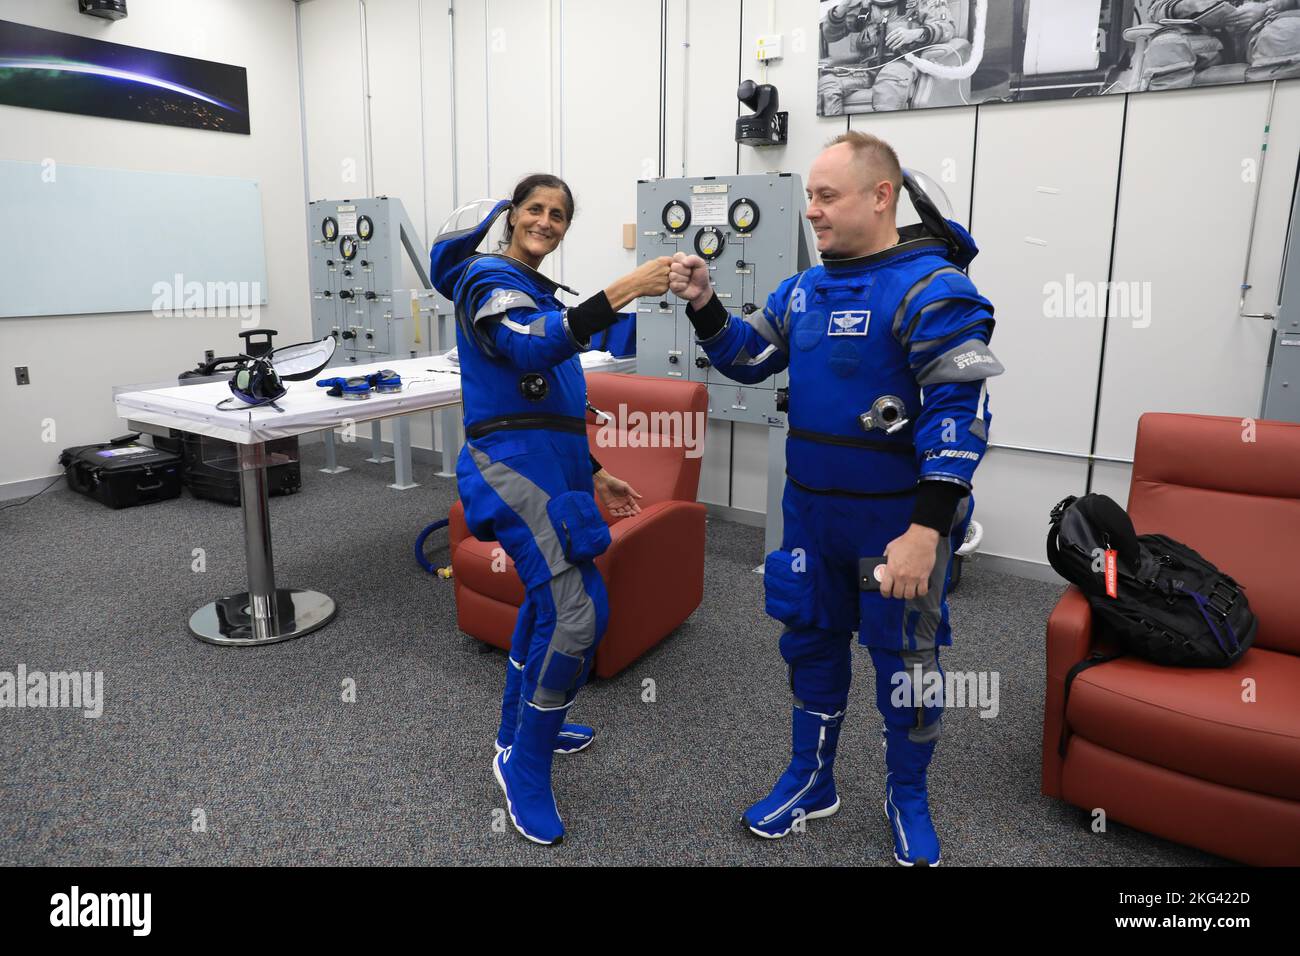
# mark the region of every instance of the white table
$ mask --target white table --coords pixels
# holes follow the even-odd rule
[[[220,645],[257,645],[297,638],[326,625],[336,614],[335,601],[319,591],[275,587],[267,480],[267,441],[358,424],[394,417],[394,458],[399,462],[396,488],[404,485],[400,462],[405,460],[409,480],[409,425],[401,416],[455,406],[461,402],[461,384],[457,366],[441,355],[325,370],[309,381],[288,383],[288,393],[276,403],[283,411],[267,406],[221,412],[215,405],[232,395],[225,380],[182,386],[115,388],[116,411],[133,429],[154,433],[177,429],[235,443],[238,460],[231,463],[239,472],[249,590],[218,599],[195,611],[188,624],[196,639]],[[352,401],[328,396],[326,390],[315,385],[315,379],[362,375],[383,368],[393,369],[403,377],[403,391],[389,394],[372,393],[368,400]],[[607,353],[585,353],[581,357],[584,371],[634,371],[636,359],[615,359]],[[452,429],[444,429],[444,462],[453,462],[457,450]]]

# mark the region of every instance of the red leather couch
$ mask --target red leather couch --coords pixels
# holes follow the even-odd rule
[[[609,625],[595,657],[594,672],[604,678],[618,673],[683,623],[703,599],[705,507],[697,502],[708,396],[706,386],[674,379],[592,372],[587,377],[589,399],[593,406],[614,415],[621,426],[620,405],[628,412],[670,412],[691,420],[685,435],[696,443],[694,452],[677,442],[678,447],[632,447],[624,440],[611,447],[600,447],[593,415],[587,417],[591,451],[609,472],[629,482],[642,495],[640,515],[614,520],[601,508],[610,526],[612,545],[596,561],[608,591],[611,611]],[[459,629],[479,640],[507,650],[524,590],[511,561],[505,573],[492,571],[494,541],[482,542],[469,535],[460,501],[450,510],[450,537]],[[664,446],[673,435],[655,430]]]
[[[1069,668],[1095,650],[1107,649],[1093,637],[1090,606],[1073,586],[1060,599],[1047,624],[1047,695],[1043,729],[1042,792],[1145,831],[1239,861],[1260,865],[1300,865],[1300,424],[1256,421],[1253,436],[1240,418],[1147,413],[1140,418],[1128,506],[1138,533],[1165,533],[1197,550],[1241,583],[1260,624],[1253,647],[1233,666],[1225,669],[1175,669],[1128,657],[1086,669],[1075,678],[1063,713],[1064,681]],[[1069,738],[1064,758],[1058,752],[1063,722]]]

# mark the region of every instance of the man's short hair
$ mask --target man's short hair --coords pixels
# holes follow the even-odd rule
[[[896,153],[892,146],[877,136],[857,130],[851,130],[835,137],[826,144],[826,148],[841,144],[849,145],[856,157],[867,169],[870,180],[866,185],[873,186],[882,179],[887,179],[894,185],[895,205],[902,187],[902,170]]]

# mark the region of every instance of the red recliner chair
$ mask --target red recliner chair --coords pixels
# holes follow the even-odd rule
[[[1260,865],[1300,865],[1300,609],[1295,572],[1300,565],[1300,425],[1268,421],[1246,422],[1236,418],[1148,413],[1140,418],[1128,507],[1138,533],[1165,533],[1199,551],[1242,585],[1260,624],[1253,646],[1235,665],[1224,669],[1171,669],[1129,656],[1079,672],[1064,709],[1064,680],[1071,667],[1095,650],[1109,650],[1092,633],[1091,607],[1080,591],[1070,586],[1053,611],[1047,624],[1047,695],[1043,729],[1042,792],[1139,829],[1239,861]],[[1063,728],[1067,738],[1064,758],[1059,752]]]
[[[625,432],[611,448],[598,443],[598,427],[589,415],[588,433],[592,452],[609,472],[627,481],[642,494],[640,515],[615,521],[601,508],[610,526],[612,544],[596,561],[609,595],[610,621],[596,654],[593,671],[604,678],[618,673],[682,624],[702,601],[705,534],[705,507],[697,502],[708,395],[705,385],[673,379],[596,372],[586,376],[590,404],[615,416],[619,427],[630,421],[636,427],[634,412],[645,413],[649,428],[634,435],[639,447],[632,447]],[[506,572],[492,571],[494,541],[481,542],[469,534],[460,501],[451,509],[449,526],[458,623],[464,633],[508,651],[518,610],[524,600],[524,588],[508,557]],[[683,438],[691,440],[693,448],[684,447]]]

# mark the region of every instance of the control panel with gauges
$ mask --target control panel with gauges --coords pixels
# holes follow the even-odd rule
[[[814,243],[804,214],[805,200],[801,178],[793,173],[760,174],[652,180],[638,182],[637,263],[679,251],[700,256],[708,263],[716,295],[730,313],[743,317],[761,309],[780,281],[812,265]],[[779,426],[784,420],[779,400],[787,382],[784,372],[754,386],[741,386],[712,369],[705,351],[697,345],[683,302],[668,292],[660,301],[641,299],[638,305],[638,373],[707,383],[709,389],[711,418]]]
[[[309,206],[310,274],[313,335],[318,339],[328,335],[339,339],[338,356],[351,363],[368,363],[384,359],[416,357],[436,349],[430,321],[437,308],[426,266],[427,251],[398,198],[379,197],[352,200],[311,202]],[[411,288],[403,278],[403,251],[413,268],[419,288]]]

